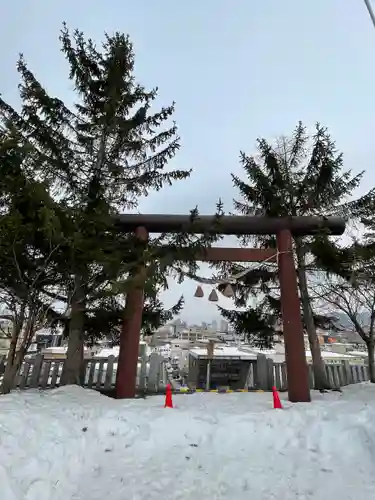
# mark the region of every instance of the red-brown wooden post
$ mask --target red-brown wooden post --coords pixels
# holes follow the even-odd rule
[[[138,363],[140,334],[141,329],[144,299],[144,288],[145,268],[141,266],[136,269],[134,277],[134,288],[127,293],[120,343],[116,380],[116,398],[120,399],[127,398],[133,398],[136,394],[136,383]],[[142,241],[146,242],[148,238],[148,233],[145,228],[141,227],[136,229],[136,236]]]
[[[296,272],[294,261],[291,232],[288,230],[282,230],[277,234],[278,262],[281,296],[281,306],[282,312],[286,362],[289,400],[292,402],[311,402],[309,383],[308,369],[305,352],[303,330],[300,308],[300,302],[298,293]]]

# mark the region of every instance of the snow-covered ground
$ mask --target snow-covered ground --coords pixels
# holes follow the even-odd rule
[[[144,400],[117,401],[77,387],[64,388],[43,392],[24,391],[0,397],[0,500],[180,500],[195,499],[224,500],[352,499],[375,498],[375,388],[368,384],[359,384],[345,389],[343,393],[317,394],[312,404],[285,405],[285,410],[272,410],[272,394],[251,393],[178,395],[174,397],[175,409],[163,409],[163,397],[151,397]]]

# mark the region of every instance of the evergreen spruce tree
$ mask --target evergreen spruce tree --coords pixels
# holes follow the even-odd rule
[[[86,339],[88,343],[93,344],[98,340],[104,336],[112,341],[112,345],[119,345],[122,330],[124,315],[124,309],[126,301],[123,295],[117,295],[111,292],[107,296],[103,295],[98,300],[91,304],[86,313],[85,325],[84,330],[86,334]],[[154,334],[157,329],[173,319],[177,315],[180,313],[184,305],[184,298],[181,296],[177,302],[170,309],[165,309],[164,305],[159,298],[161,292],[167,289],[167,276],[158,265],[159,270],[154,268],[151,273],[147,275],[144,287],[144,305],[142,319],[141,333],[146,336]]]
[[[239,213],[249,215],[284,216],[331,215],[341,210],[353,208],[347,203],[349,197],[361,181],[362,173],[354,176],[347,170],[343,170],[343,156],[337,152],[335,145],[326,129],[318,124],[313,138],[309,138],[304,126],[299,123],[291,139],[281,138],[274,146],[263,139],[258,141],[259,158],[240,153],[246,180],[232,174],[233,184],[239,191],[240,199],[234,202],[234,208]],[[277,326],[280,313],[280,299],[273,289],[277,283],[277,270],[266,265],[248,273],[236,288],[236,301],[239,306],[245,304],[249,296],[260,295],[262,299],[257,307],[251,307],[245,312],[222,312],[235,326],[241,325],[241,331],[250,333],[254,341],[266,346],[272,343],[271,330]],[[332,326],[331,318],[314,314],[309,292],[310,246],[314,238],[304,237],[294,237],[294,246],[303,320],[308,335],[312,356],[316,388],[323,389],[328,386],[316,331],[317,326]],[[256,244],[276,247],[274,238],[256,238]]]
[[[0,298],[2,305],[2,319],[6,319],[11,328],[3,334],[8,337],[10,347],[8,352],[5,372],[1,384],[1,393],[8,393],[14,385],[14,381],[28,348],[37,329],[47,325],[56,319],[56,315],[51,306],[51,300],[43,291],[44,287],[52,287],[59,278],[59,272],[53,258],[54,254],[64,242],[62,236],[60,223],[63,219],[60,208],[49,195],[44,183],[28,176],[22,169],[24,162],[30,160],[28,149],[18,143],[16,138],[0,128],[0,204],[1,208],[0,229],[1,233],[0,246]]]
[[[189,176],[189,171],[166,169],[168,161],[172,159],[180,147],[176,125],[170,121],[174,111],[174,104],[154,112],[151,107],[157,96],[157,89],[147,90],[134,80],[134,49],[128,37],[122,34],[106,35],[101,49],[77,30],[71,35],[64,24],[60,38],[62,51],[69,65],[69,76],[74,86],[76,99],[74,105],[70,107],[57,97],[50,94],[36,78],[21,55],[17,64],[21,79],[20,94],[22,105],[19,112],[0,98],[0,110],[3,126],[8,132],[15,130],[22,146],[29,148],[29,158],[22,167],[24,171],[43,181],[68,216],[69,223],[64,229],[64,243],[54,257],[61,274],[59,298],[67,301],[69,308],[68,328],[69,332],[68,352],[61,383],[78,383],[83,355],[83,344],[87,314],[93,304],[99,304],[103,296],[124,294],[129,286],[129,272],[134,264],[150,257],[144,249],[140,250],[134,237],[130,235],[119,235],[113,225],[113,216],[125,209],[135,209],[141,197]]]

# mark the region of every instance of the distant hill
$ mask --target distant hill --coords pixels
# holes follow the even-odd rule
[[[342,326],[342,328],[352,330],[353,326],[347,315],[341,312],[337,312],[333,313],[338,319],[338,325]],[[360,322],[363,326],[365,326],[369,325],[370,321],[370,317],[368,313],[364,312],[359,314],[359,318]]]

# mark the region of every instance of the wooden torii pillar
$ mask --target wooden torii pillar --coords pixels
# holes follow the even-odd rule
[[[283,326],[288,384],[288,394],[290,402],[307,402],[311,401],[308,376],[308,368],[306,360],[298,290],[292,243],[292,234],[305,235],[328,229],[333,234],[342,234],[345,229],[345,223],[342,218],[307,217],[273,218],[238,216],[225,216],[220,219],[220,233],[241,235],[250,234],[277,234],[277,251],[273,249],[207,248],[202,255],[197,256],[197,260],[206,261],[256,262],[277,260],[280,283]],[[142,269],[138,269],[138,282],[128,294],[121,336],[116,382],[116,398],[133,398],[136,393],[136,381],[143,306]],[[212,229],[214,218],[210,216],[199,217],[198,225],[192,224],[189,216],[145,215],[123,215],[115,222],[122,231],[135,231],[139,238],[146,242],[149,232],[176,232],[189,231],[198,234]]]

